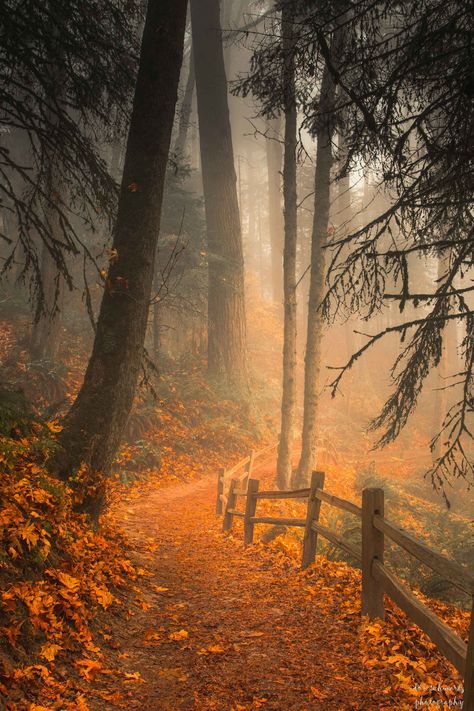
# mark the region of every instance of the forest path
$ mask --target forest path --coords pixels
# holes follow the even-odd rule
[[[156,576],[150,583],[156,592],[148,595],[144,610],[131,618],[127,626],[114,631],[123,652],[118,659],[125,673],[139,671],[144,683],[125,683],[127,691],[118,708],[148,711],[173,709],[239,711],[261,708],[270,711],[338,710],[353,709],[369,711],[387,708],[387,695],[382,693],[383,683],[377,672],[363,667],[357,636],[358,615],[349,623],[337,616],[345,590],[318,589],[289,563],[275,562],[255,545],[244,550],[239,521],[234,537],[221,534],[222,519],[215,515],[215,477],[157,491],[123,507],[124,527],[137,554]],[[145,553],[144,541],[152,539],[157,545],[157,551]]]

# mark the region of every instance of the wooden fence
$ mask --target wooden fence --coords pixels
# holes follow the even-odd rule
[[[304,528],[302,552],[302,569],[306,568],[316,560],[318,534],[322,536],[351,555],[362,565],[362,613],[372,619],[385,619],[384,594],[388,595],[433,642],[464,678],[464,692],[463,711],[474,711],[474,575],[463,566],[432,549],[389,521],[384,515],[384,490],[379,488],[365,488],[362,493],[362,506],[329,494],[324,488],[325,473],[313,472],[310,488],[285,491],[259,491],[259,480],[251,478],[252,468],[256,459],[274,449],[274,446],[252,454],[229,470],[219,470],[216,513],[223,514],[223,531],[230,531],[235,516],[243,519],[245,545],[253,543],[255,524],[287,525]],[[468,645],[408,589],[384,564],[385,537],[396,544],[472,598],[472,604]],[[351,514],[361,520],[362,542],[360,549],[319,522],[322,502]],[[306,517],[301,519],[257,516],[258,499],[301,499],[307,502]],[[239,497],[245,498],[245,509],[241,511],[236,507]]]

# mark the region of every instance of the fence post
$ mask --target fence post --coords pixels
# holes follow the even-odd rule
[[[247,488],[247,495],[244,522],[244,544],[247,545],[253,543],[254,529],[254,524],[250,519],[255,516],[257,501],[256,495],[259,488],[259,480],[249,478]]]
[[[368,615],[370,619],[385,619],[384,598],[383,588],[373,576],[372,571],[372,565],[375,558],[382,564],[384,557],[384,534],[376,529],[373,524],[373,518],[375,514],[384,515],[384,490],[379,488],[365,488],[362,493],[362,615]]]
[[[301,567],[304,570],[315,561],[317,546],[317,532],[312,529],[313,522],[318,522],[320,513],[321,501],[316,496],[317,489],[324,489],[324,484],[325,476],[324,472],[313,471],[311,478],[311,487],[307,505],[306,523],[303,542],[302,562]]]
[[[221,496],[223,495],[224,491],[224,483],[225,469],[221,467],[218,471],[217,480],[217,489],[216,510],[216,514],[218,515],[222,514],[223,507],[222,504],[222,500]]]
[[[462,711],[474,711],[474,596],[473,601],[470,624],[468,644],[467,650],[465,671],[464,676],[464,697]]]
[[[234,492],[237,483],[233,478],[230,481],[228,493],[227,497],[227,501],[224,513],[223,525],[222,530],[227,531],[232,528],[233,519],[233,515],[228,513],[228,509],[234,509],[236,504],[236,500],[237,498]]]

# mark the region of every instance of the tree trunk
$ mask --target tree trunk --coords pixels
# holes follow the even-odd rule
[[[192,106],[193,94],[195,86],[195,76],[193,50],[192,45],[191,47],[187,82],[181,107],[179,124],[178,129],[178,134],[174,148],[175,155],[179,158],[183,158],[185,154],[185,149],[189,126]]]
[[[54,361],[57,357],[60,342],[61,324],[64,299],[64,279],[59,271],[55,260],[45,244],[43,244],[41,262],[41,275],[43,294],[42,309],[38,319],[33,325],[30,343],[30,351],[33,358],[40,360],[44,359]],[[61,239],[61,232],[58,215],[51,211],[49,218],[51,226],[53,239]]]
[[[283,381],[281,415],[281,430],[278,453],[277,468],[277,484],[281,489],[288,488],[291,477],[292,455],[294,436],[294,426],[296,402],[297,331],[296,272],[297,230],[297,164],[296,160],[297,142],[297,111],[295,97],[295,62],[293,52],[293,34],[294,10],[292,4],[287,3],[282,10],[282,26],[285,66],[283,79],[285,112],[285,143],[283,181],[284,205],[284,252],[283,259],[284,281],[284,336],[283,359]]]
[[[349,234],[351,227],[352,213],[350,179],[350,172],[348,171],[337,181],[337,212],[335,221],[338,226],[340,234]],[[342,170],[347,162],[347,142],[342,131],[338,138],[339,160],[338,170]]]
[[[335,82],[326,66],[323,73],[319,106],[319,124],[316,135],[317,145],[315,180],[315,196],[311,251],[311,266],[305,363],[304,410],[301,457],[293,482],[294,486],[304,486],[309,482],[310,476],[316,465],[317,428],[320,393],[321,346],[323,327],[323,321],[320,308],[324,293],[325,265],[325,248],[327,241],[330,201],[330,193],[332,158],[333,111],[335,102]],[[336,30],[331,49],[334,62],[338,54],[341,41],[341,30]]]
[[[268,181],[269,215],[270,242],[271,248],[272,288],[273,301],[280,304],[282,300],[282,275],[283,233],[284,233],[281,190],[282,147],[280,141],[281,119],[277,118],[268,123],[271,130],[271,135],[266,137],[266,150]]]
[[[64,301],[64,279],[56,261],[45,243],[43,243],[41,258],[41,275],[42,297],[39,305],[41,309],[37,319],[33,323],[29,347],[32,357],[39,360],[43,359],[53,361],[57,358],[60,342],[62,316]],[[55,156],[51,155],[46,158],[49,163],[47,171],[47,190],[51,200],[61,200],[61,189],[55,165]],[[50,205],[45,205],[45,213],[50,229],[50,243],[61,243],[63,237],[61,227],[59,215]]]
[[[153,347],[153,355],[156,365],[160,361],[162,354],[163,342],[162,335],[162,318],[163,304],[156,296],[157,300],[153,304],[152,325]],[[157,293],[161,285],[157,279],[155,279],[154,286],[154,292]]]
[[[242,240],[228,102],[227,82],[225,73],[219,14],[219,0],[191,0],[191,11],[199,122],[201,156],[207,230],[209,273],[208,316],[208,369],[211,376],[242,394],[247,391],[246,321],[244,291],[244,270]]]
[[[41,258],[41,284],[42,292],[39,305],[40,311],[33,324],[30,342],[30,350],[33,357],[37,359],[55,360],[59,347],[64,294],[64,280],[54,256],[43,242]],[[64,187],[61,183],[55,152],[47,150],[44,157],[45,167],[45,183],[44,187],[50,201],[44,204],[44,214],[49,226],[49,241],[52,246],[62,243],[63,239],[60,217],[52,203],[63,203]],[[53,58],[54,67],[55,93],[55,100],[59,103],[63,103],[62,88],[64,71]],[[56,124],[55,117],[51,109],[47,109],[48,116],[51,123]],[[57,31],[55,28],[52,33],[54,42],[58,42]]]
[[[458,357],[458,338],[457,331],[458,325],[454,319],[445,322],[442,334],[442,351],[440,361],[436,369],[436,388],[433,395],[433,421],[432,430],[433,444],[431,452],[433,465],[445,451],[448,438],[448,432],[443,430],[450,407],[455,403],[452,394],[452,386],[462,367]],[[442,284],[446,275],[449,271],[450,254],[438,255],[437,276],[435,288]],[[416,281],[417,287],[421,280]]]
[[[187,1],[183,0],[149,0],[143,37],[139,67],[112,248],[112,253],[118,255],[111,262],[100,310],[93,350],[82,387],[65,421],[60,440],[61,450],[53,464],[54,470],[65,479],[73,477],[82,464],[77,486],[81,485],[83,471],[91,472],[83,508],[97,519],[104,501],[104,478],[108,473],[120,442],[133,401],[142,362],[153,278],[155,254],[160,222],[161,207],[183,50]]]

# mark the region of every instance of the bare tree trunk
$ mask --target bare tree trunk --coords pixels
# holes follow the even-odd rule
[[[293,51],[293,34],[294,10],[292,4],[288,3],[283,6],[282,17],[283,46],[285,61],[285,67],[283,79],[285,114],[285,142],[283,181],[284,207],[284,254],[283,258],[284,280],[284,336],[283,359],[283,381],[281,415],[281,431],[278,451],[277,470],[277,485],[281,488],[288,488],[291,479],[296,400],[297,332],[296,271],[297,229],[297,112],[295,96],[295,63]]]
[[[39,305],[40,311],[33,324],[30,342],[30,350],[33,358],[53,360],[56,358],[59,347],[64,291],[64,279],[53,255],[43,242],[41,260],[41,284],[42,292]],[[60,218],[52,203],[61,203],[63,199],[64,187],[61,183],[59,170],[56,163],[57,159],[55,153],[47,150],[43,158],[45,165],[45,190],[49,200],[44,207],[44,214],[49,226],[49,239],[51,245],[60,244],[62,240],[62,234]],[[56,101],[62,103],[62,89],[63,71],[61,67],[56,64],[54,71]],[[52,110],[48,109],[49,118],[54,125],[55,117]],[[53,40],[57,42],[57,31],[53,29]]]
[[[199,122],[202,170],[207,228],[209,272],[208,319],[208,369],[211,376],[240,392],[247,391],[248,379],[246,345],[246,323],[244,289],[244,270],[242,240],[228,102],[228,95],[219,18],[219,0],[191,0],[191,10]]]
[[[347,170],[343,176],[337,181],[337,212],[335,221],[338,225],[340,234],[348,234],[351,228],[352,212],[350,178],[350,172]],[[343,170],[347,160],[347,146],[344,134],[341,132],[338,137],[339,161],[339,170]]]
[[[139,67],[112,248],[118,257],[111,262],[104,290],[93,349],[82,388],[65,420],[60,440],[61,449],[51,467],[65,479],[72,478],[82,464],[91,472],[83,506],[96,521],[104,501],[104,477],[108,474],[121,438],[133,401],[142,362],[153,278],[155,254],[160,222],[162,200],[183,50],[187,0],[149,0],[143,37]]]
[[[42,309],[38,319],[34,322],[31,335],[30,346],[31,355],[36,359],[44,359],[54,361],[57,357],[60,341],[62,315],[64,300],[64,280],[53,257],[45,244],[42,245],[41,276],[43,293],[42,304]],[[53,238],[59,239],[61,235],[58,217],[52,210],[49,215]]]
[[[457,378],[453,377],[459,375],[461,365],[458,355],[458,340],[456,320],[447,320],[444,325],[443,334],[442,352],[440,361],[436,369],[437,383],[433,398],[433,416],[432,435],[434,440],[431,453],[433,464],[443,453],[448,432],[442,432],[449,409],[454,402],[451,393],[453,384]],[[443,282],[446,275],[449,271],[450,257],[449,253],[438,257],[437,274],[437,285]],[[421,283],[417,279],[417,284]]]
[[[155,277],[154,284],[154,291],[157,295],[153,304],[152,332],[153,338],[153,352],[155,363],[159,363],[162,353],[163,342],[162,335],[162,319],[163,305],[159,297],[159,292],[161,285],[161,280]]]
[[[323,322],[320,307],[324,293],[325,263],[325,248],[327,241],[330,201],[330,192],[332,157],[332,114],[335,102],[335,83],[329,70],[325,67],[322,79],[319,107],[319,126],[317,130],[317,146],[315,180],[315,201],[312,236],[310,285],[305,363],[304,410],[301,457],[293,482],[295,486],[302,486],[308,483],[311,473],[316,464],[317,428],[320,393],[321,344],[323,329]],[[341,30],[336,30],[331,49],[334,60],[338,56],[341,39]]]
[[[338,236],[348,235],[352,228],[353,209],[351,197],[350,176],[349,170],[337,181],[337,196],[335,222],[338,226],[337,231]],[[354,327],[350,320],[344,324],[343,331],[346,348],[345,361],[349,359],[355,350],[355,344],[353,330]],[[347,145],[344,133],[341,131],[338,137],[338,171],[343,170],[347,160]],[[351,394],[349,393],[347,399],[349,405],[351,398]]]
[[[64,301],[64,279],[54,257],[45,243],[43,243],[41,257],[41,281],[42,293],[39,306],[40,310],[33,324],[30,340],[29,349],[33,358],[53,361],[57,358],[60,342],[60,338]],[[50,200],[61,200],[62,190],[58,178],[54,154],[46,157],[48,162],[47,171],[47,190]],[[62,239],[62,232],[58,212],[49,205],[45,205],[45,213],[50,229],[50,243],[60,243]]]
[[[268,122],[271,132],[266,138],[266,150],[268,181],[269,215],[269,222],[271,253],[272,283],[272,295],[275,303],[282,303],[282,274],[283,236],[284,232],[281,190],[282,148],[280,141],[281,123],[281,117]]]
[[[192,46],[191,45],[188,75],[185,91],[181,107],[178,134],[174,148],[174,152],[177,157],[183,157],[184,155],[190,120],[195,82],[194,59]]]

